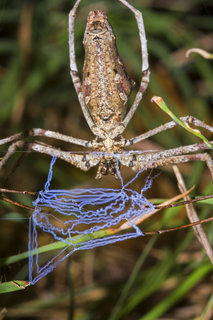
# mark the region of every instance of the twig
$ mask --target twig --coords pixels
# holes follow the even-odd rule
[[[24,191],[15,190],[0,188],[0,193],[11,193],[20,194],[27,195],[25,194],[30,195],[38,195],[38,192]]]
[[[7,202],[20,207],[31,210],[32,210],[33,212],[34,208],[26,205],[24,205],[18,202],[16,202],[12,200],[5,197],[2,197],[1,199]]]
[[[190,227],[201,227],[201,224],[206,223],[212,221],[213,221],[213,217],[210,217],[208,218],[196,221],[192,223],[176,227],[166,229],[155,231],[153,231],[143,232],[144,235],[152,235],[161,234],[165,233],[179,230],[184,229]]]
[[[201,225],[195,225],[197,226],[193,226],[194,231],[197,238],[205,250],[212,264],[213,264],[213,252],[211,246],[207,237]],[[195,209],[194,208],[192,203],[188,203],[190,204],[186,204],[186,209],[187,215],[189,219],[192,223],[198,220],[199,220],[199,218]],[[184,192],[187,190],[183,179],[181,174],[177,166],[175,165],[174,164],[173,169],[175,174],[178,182],[179,191]],[[191,199],[189,195],[188,195],[183,198],[187,201],[191,201]]]

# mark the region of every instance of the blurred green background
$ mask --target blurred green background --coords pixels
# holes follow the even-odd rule
[[[192,230],[181,230],[155,238],[151,237],[140,238],[84,252],[78,252],[71,256],[71,260],[60,265],[49,275],[34,286],[19,292],[1,295],[0,306],[8,309],[5,319],[173,319],[211,319],[213,301],[212,294],[213,274],[208,260],[194,236]],[[74,3],[70,0],[0,0],[0,137],[3,138],[15,133],[35,127],[49,129],[84,139],[93,139],[92,135],[83,116],[69,73],[68,36],[68,14]],[[160,0],[132,0],[131,4],[142,11],[147,35],[151,76],[149,87],[135,115],[124,133],[124,137],[132,137],[171,120],[150,101],[153,95],[161,96],[176,115],[181,116],[190,114],[212,125],[213,115],[213,63],[193,54],[186,60],[185,53],[188,48],[197,47],[213,52],[213,17],[211,13],[213,5],[212,0]],[[98,9],[106,11],[110,22],[117,37],[118,50],[129,75],[136,83],[136,91],[141,75],[141,57],[137,26],[132,13],[116,0],[98,1],[83,0],[77,14],[75,33],[75,41],[77,62],[80,72],[83,66],[84,52],[82,42],[88,11]],[[42,189],[47,176],[50,158],[42,154],[17,152],[8,162],[0,174],[2,187],[20,190],[38,191]],[[27,220],[21,219],[30,217],[31,212],[14,206],[0,200],[0,213],[1,217],[0,238],[1,243],[0,256],[5,257],[27,250],[28,228]],[[86,173],[58,160],[54,167],[53,188],[63,188],[105,186],[118,186],[119,182],[110,177],[105,177],[100,181],[94,181],[97,167]],[[194,143],[198,140],[181,128],[175,128],[137,145],[137,149],[163,149]],[[193,196],[213,193],[213,186],[205,164],[198,162],[180,166],[188,188],[196,184]],[[179,193],[174,175],[171,168],[165,168],[154,182],[152,189],[146,195],[151,199],[158,198],[167,199]],[[144,230],[155,230],[187,223],[184,207],[163,211],[140,227]],[[1,267],[1,281],[27,279],[27,261]],[[196,208],[200,217],[211,216],[211,205],[197,204]],[[79,150],[79,147],[49,140],[42,140],[65,150]],[[9,198],[30,205],[34,198],[16,195]],[[131,169],[124,169],[122,174],[126,180],[133,176]],[[212,241],[212,223],[204,227]],[[4,155],[8,146],[1,146],[0,156]],[[143,185],[143,178],[137,181],[137,187]],[[133,101],[135,91],[131,95],[129,103]]]

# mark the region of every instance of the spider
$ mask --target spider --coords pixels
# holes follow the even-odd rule
[[[70,72],[82,111],[90,129],[95,136],[93,140],[89,141],[64,135],[53,131],[36,128],[24,133],[20,133],[1,140],[0,144],[12,142],[0,163],[0,169],[17,148],[25,147],[30,151],[35,151],[57,157],[85,171],[98,164],[96,178],[100,178],[104,175],[109,174],[116,176],[116,167],[118,163],[137,171],[144,167],[151,168],[189,162],[195,160],[205,161],[213,178],[213,161],[208,153],[195,153],[209,148],[204,143],[200,143],[159,151],[125,151],[125,148],[133,145],[156,134],[172,128],[177,125],[176,121],[171,121],[138,136],[128,139],[123,138],[122,134],[135,112],[149,83],[149,70],[147,44],[142,14],[125,0],[118,0],[134,14],[138,26],[142,57],[142,76],[139,88],[132,105],[127,113],[127,103],[133,84],[127,75],[122,62],[118,54],[115,41],[115,36],[104,12],[100,11],[91,11],[88,16],[87,24],[84,36],[85,57],[82,81],[80,79],[76,62],[74,42],[74,29],[76,12],[81,0],[77,0],[69,15],[69,38]],[[69,152],[60,150],[41,142],[24,143],[25,136],[43,136],[85,147],[91,150],[84,152]],[[192,116],[187,116],[179,118],[185,123],[201,127],[213,132],[213,128]]]

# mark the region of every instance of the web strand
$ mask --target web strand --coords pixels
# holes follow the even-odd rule
[[[106,188],[95,188],[66,190],[60,189],[49,189],[53,174],[53,167],[57,157],[53,157],[51,161],[47,180],[44,187],[44,190],[39,192],[37,199],[32,203],[35,207],[32,216],[32,220],[29,225],[29,241],[28,245],[29,255],[29,276],[31,284],[34,284],[49,273],[60,263],[77,250],[86,250],[144,235],[136,223],[143,216],[154,210],[155,206],[145,198],[143,194],[152,186],[152,179],[150,175],[147,178],[144,185],[139,192],[133,190],[129,187],[132,182],[136,180],[139,176],[146,168],[139,171],[134,178],[125,184],[119,170],[119,160],[115,157],[117,161],[117,175],[120,179],[121,185],[120,189]],[[62,241],[67,245],[62,249],[49,261],[44,265],[40,263],[38,251],[38,240],[40,232],[45,232],[55,241]],[[125,232],[117,234],[104,234],[104,230],[111,228],[117,228],[124,223],[129,223],[132,228],[131,232]]]

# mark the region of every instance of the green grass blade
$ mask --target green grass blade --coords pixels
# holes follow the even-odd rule
[[[70,245],[62,241],[57,241],[53,243],[39,247],[37,250],[34,250],[30,253],[33,255],[45,253],[55,250],[59,250],[63,248],[72,246],[72,243],[75,243],[75,247],[79,245],[84,242],[88,241],[88,235],[85,235],[80,238],[78,237],[80,236],[76,236],[72,238],[72,241],[70,241]],[[27,251],[22,253],[15,255],[3,258],[0,259],[0,266],[11,264],[25,259],[29,257],[29,252]],[[90,234],[90,239],[95,239],[111,235],[113,230],[109,229],[105,229],[107,230],[103,230]]]
[[[130,276],[127,282],[124,287],[120,296],[117,303],[114,308],[109,320],[117,320],[127,299],[129,295],[129,293],[139,274],[144,263],[151,250],[157,239],[157,237],[152,237],[154,238],[151,238],[138,260],[135,266],[133,271]]]
[[[209,148],[213,148],[213,146],[205,136],[201,134],[201,133],[199,130],[191,128],[188,124],[186,124],[179,119],[168,107],[164,101],[161,97],[156,96],[152,98],[152,102],[153,101],[166,113],[178,124],[184,128],[186,130],[204,141],[204,142]]]
[[[0,284],[0,294],[12,292],[22,290],[26,288],[30,284],[29,281],[28,281],[12,280],[14,281],[5,282]]]
[[[176,303],[204,277],[208,272],[212,271],[212,265],[209,263],[207,263],[202,265],[198,268],[190,275],[185,279],[183,281],[176,290],[175,290],[166,298],[144,316],[139,319],[141,320],[153,320],[158,319],[168,310]]]

